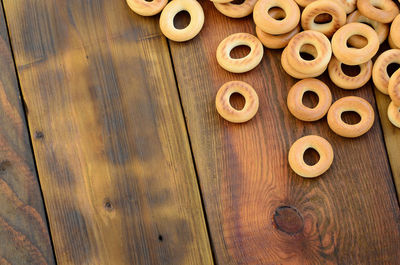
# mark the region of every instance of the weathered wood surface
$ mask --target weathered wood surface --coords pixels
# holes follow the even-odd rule
[[[28,110],[28,119],[32,135],[40,180],[43,191],[58,264],[213,264],[197,182],[166,41],[160,34],[157,18],[143,18],[130,11],[124,1],[92,0],[4,0],[19,77]]]
[[[388,118],[387,114],[387,110],[391,100],[390,100],[389,96],[383,94],[375,88],[375,96],[379,112],[380,120],[382,128],[386,146],[387,153],[389,158],[393,176],[396,188],[399,200],[400,198],[400,129],[392,125]]]
[[[286,105],[287,92],[296,81],[284,73],[280,65],[280,51],[266,50],[262,64],[250,73],[238,75],[228,73],[218,66],[215,56],[215,52],[219,42],[231,33],[242,32],[256,33],[251,18],[241,19],[229,19],[218,13],[209,1],[202,1],[206,16],[205,26],[198,38],[186,43],[171,43],[171,50],[201,186],[212,240],[215,250],[217,263],[226,265],[249,264],[400,264],[400,215],[378,119],[369,133],[357,139],[346,139],[336,135],[328,128],[326,119],[312,123],[300,122],[290,115]],[[302,179],[291,171],[288,165],[287,156],[290,146],[296,139],[309,134],[315,134],[325,137],[334,146],[335,158],[332,168],[321,177],[313,180]],[[215,107],[215,96],[220,86],[229,80],[243,80],[254,86],[260,98],[260,109],[255,118],[246,124],[237,125],[224,121],[217,113]],[[371,83],[355,92],[342,90],[332,85],[326,75],[322,78],[332,89],[334,99],[349,95],[359,95],[375,105]]]
[[[0,241],[0,264],[34,265],[39,264],[55,264],[53,251],[51,246],[48,227],[44,210],[43,199],[41,194],[30,144],[28,130],[27,128],[11,51],[2,6],[0,5],[0,122]]]

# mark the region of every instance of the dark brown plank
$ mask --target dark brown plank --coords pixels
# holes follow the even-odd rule
[[[29,264],[55,264],[53,251],[51,246],[48,227],[45,215],[43,201],[39,186],[27,129],[24,112],[22,107],[19,89],[14,67],[2,5],[0,5],[0,122],[0,241],[0,264],[16,264],[20,265]]]
[[[280,51],[266,50],[262,64],[248,74],[236,75],[228,73],[218,66],[215,56],[216,49],[220,41],[230,34],[237,32],[255,32],[252,19],[229,19],[218,13],[209,1],[202,1],[206,17],[204,29],[195,40],[185,43],[171,43],[172,54],[203,195],[213,243],[215,247],[217,263],[226,265],[243,264],[400,264],[400,215],[380,129],[377,120],[369,133],[357,139],[345,139],[336,135],[328,128],[326,119],[313,123],[304,123],[291,116],[286,105],[287,91],[296,81],[283,72],[280,63]],[[296,139],[309,134],[321,135],[330,141],[335,151],[335,158],[332,168],[320,178],[312,180],[303,179],[292,172],[287,161],[288,150]],[[255,118],[246,124],[235,125],[224,121],[215,111],[215,96],[220,86],[229,80],[243,80],[253,85],[260,97],[260,109]],[[335,99],[348,95],[359,95],[375,105],[373,94],[370,84],[354,92],[341,90],[331,84],[326,75],[322,78],[331,88]]]
[[[29,109],[28,120],[34,140],[33,144],[48,214],[58,264],[212,264],[210,248],[193,164],[166,41],[160,34],[157,18],[142,18],[130,12],[125,1],[91,0],[37,0],[33,1],[15,0],[4,0],[22,91]]]

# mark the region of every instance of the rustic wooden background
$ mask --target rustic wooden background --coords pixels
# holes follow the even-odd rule
[[[2,0],[0,15],[0,264],[140,264],[218,264],[222,265],[335,264],[400,264],[400,212],[396,186],[400,192],[400,131],[390,124],[385,113],[389,99],[373,88],[372,82],[357,91],[345,91],[334,86],[325,73],[321,78],[331,87],[334,99],[349,95],[359,95],[374,104],[377,118],[371,131],[358,139],[346,139],[336,135],[328,128],[326,119],[312,123],[298,121],[287,111],[286,98],[288,90],[296,81],[285,73],[280,65],[280,51],[266,50],[262,64],[247,74],[230,74],[218,66],[214,53],[219,42],[231,33],[242,32],[256,33],[252,19],[230,19],[220,14],[208,0],[200,0],[206,15],[204,29],[194,40],[184,43],[174,43],[163,38],[158,25],[158,17],[141,17],[130,11],[124,0]],[[288,166],[287,153],[294,140],[309,134],[317,134],[329,139],[336,153],[332,168],[320,178],[310,180],[299,178]],[[223,120],[216,112],[214,104],[216,91],[225,81],[244,80],[256,89],[260,99],[260,109],[254,119],[244,124],[232,124]],[[185,24],[188,18],[183,15],[177,18],[177,24]],[[316,159],[311,153],[306,159]]]

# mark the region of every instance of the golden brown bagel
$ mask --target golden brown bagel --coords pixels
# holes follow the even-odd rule
[[[127,0],[127,3],[130,8],[136,13],[143,16],[152,16],[157,14],[162,11],[168,2],[168,0],[154,0],[150,2],[149,2],[145,0]]]
[[[361,14],[373,20],[383,23],[389,23],[393,21],[395,17],[399,14],[399,9],[397,5],[391,0],[357,0],[357,7]]]
[[[374,111],[370,103],[363,99],[359,97],[351,96],[343,97],[332,104],[328,112],[327,119],[329,127],[337,134],[344,137],[353,138],[358,137],[366,133],[372,126],[374,122]],[[351,111],[358,113],[361,118],[360,122],[356,124],[348,124],[343,121],[341,117],[342,113],[346,112]]]
[[[267,33],[276,35],[279,34],[284,34],[289,32],[293,30],[298,24],[300,20],[300,10],[297,4],[292,0],[259,0],[254,7],[253,14],[253,18],[256,25],[263,31]],[[278,20],[272,17],[268,12],[272,7],[278,7],[283,9],[286,15],[284,19]]]
[[[397,70],[390,78],[388,88],[388,92],[391,99],[396,106],[400,106],[400,70]]]
[[[222,41],[218,46],[216,56],[217,56],[217,60],[221,67],[230,72],[235,73],[243,73],[251,70],[257,66],[261,61],[263,56],[264,50],[261,42],[254,36],[248,33],[237,33],[229,36]],[[246,56],[242,58],[236,59],[230,56],[231,51],[236,47],[242,45],[247,45],[250,49],[250,53]]]
[[[388,110],[388,117],[391,123],[395,126],[399,128],[400,128],[400,107],[395,105],[392,101],[389,105]]]
[[[377,33],[380,44],[382,44],[386,39],[389,33],[389,25],[372,20],[364,16],[357,10],[347,16],[347,23],[357,22],[364,23],[365,23],[371,26],[376,32]],[[348,40],[348,43],[352,46],[356,48],[360,48],[365,46],[366,44],[367,46],[367,42],[365,39],[357,35],[352,37]]]
[[[173,0],[166,5],[161,14],[160,19],[160,27],[163,34],[168,38],[174,41],[180,42],[187,41],[195,37],[201,30],[204,24],[204,13],[202,8],[200,4],[195,0]],[[189,12],[191,19],[189,25],[183,29],[179,29],[175,28],[174,23],[174,18],[176,14],[183,10]]]
[[[359,88],[363,86],[370,80],[372,73],[372,68],[373,64],[371,60],[366,63],[359,65],[360,69],[360,73],[356,76],[352,76],[346,75],[343,71],[342,67],[342,63],[336,59],[333,55],[331,61],[329,64],[328,69],[329,75],[331,79],[334,84],[341,88],[350,90]]]
[[[310,135],[301,138],[294,142],[289,151],[288,159],[290,166],[295,173],[305,178],[314,178],[319,176],[326,172],[330,167],[333,161],[334,157],[334,153],[332,147],[328,141],[323,138],[319,136],[314,135]],[[311,148],[317,151],[320,157],[319,161],[315,165],[311,166],[305,163],[304,159],[304,155],[305,151],[310,148]]]
[[[336,58],[340,61],[348,65],[359,65],[368,62],[377,52],[379,48],[379,41],[377,33],[370,27],[364,24],[360,23],[350,23],[345,25],[335,32],[332,38],[332,50]],[[366,46],[358,49],[354,48],[347,47],[347,40],[351,37],[356,35],[360,35],[366,38],[368,42]]]
[[[290,65],[299,72],[305,74],[309,74],[319,72],[326,68],[331,58],[332,52],[330,43],[328,38],[323,34],[317,31],[308,30],[299,33],[292,38],[289,42],[287,48],[287,59]],[[310,45],[314,47],[316,51],[316,56],[314,56],[314,60],[307,60],[303,59],[300,55],[301,49],[306,45]]]
[[[252,87],[248,84],[244,82],[240,81],[232,81],[224,84],[219,90],[216,96],[216,108],[219,114],[225,119],[231,122],[236,123],[242,123],[247,121],[254,117],[257,111],[259,106],[259,102],[257,94]],[[242,95],[245,99],[245,104],[243,109],[239,110],[235,109],[230,103],[230,98],[233,93],[238,93]]]
[[[338,2],[330,0],[318,0],[306,6],[303,11],[301,17],[301,24],[304,30],[315,30],[320,32],[324,34],[328,37],[331,37],[337,29],[344,25],[346,22],[346,13],[343,5]],[[318,16],[323,14],[327,14],[331,15],[332,19],[330,22],[324,23],[316,23],[315,20]]]
[[[310,78],[311,79],[304,79],[298,82],[292,86],[288,93],[287,103],[289,111],[299,120],[308,121],[315,121],[321,119],[327,113],[332,102],[332,96],[331,92],[329,88],[326,84],[319,80]],[[318,104],[313,108],[306,107],[303,103],[303,99],[304,93],[309,91],[314,92],[318,97]]]
[[[247,16],[251,14],[257,1],[258,0],[244,0],[244,2],[240,4],[235,4],[230,2],[226,3],[220,3],[214,2],[214,6],[215,6],[217,10],[226,16],[233,18],[242,18]]]
[[[379,55],[379,57],[377,58],[373,67],[372,75],[373,81],[377,89],[383,93],[387,95],[388,95],[388,90],[389,80],[390,78],[387,71],[387,68],[390,64],[395,63],[400,64],[400,49],[392,49],[386,51]]]

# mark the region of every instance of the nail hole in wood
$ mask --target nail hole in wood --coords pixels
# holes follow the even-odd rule
[[[44,137],[44,136],[43,132],[39,131],[35,131],[35,134],[34,135],[36,139],[43,139]]]
[[[104,203],[104,207],[107,211],[111,211],[113,210],[113,206],[110,200],[106,199]]]

